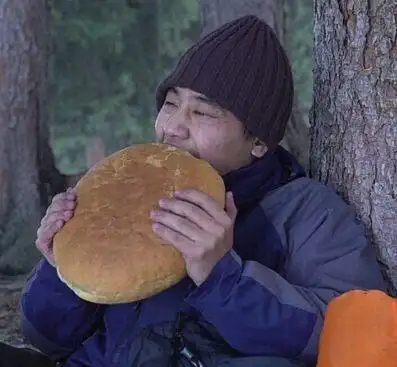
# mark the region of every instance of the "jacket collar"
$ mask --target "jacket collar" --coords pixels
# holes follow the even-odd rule
[[[239,210],[249,204],[258,202],[262,198],[269,192],[294,179],[305,176],[305,172],[303,168],[290,153],[280,146],[273,152],[268,152],[261,159],[256,159],[248,165],[224,175],[223,178],[226,190],[233,192],[234,198],[236,205]]]

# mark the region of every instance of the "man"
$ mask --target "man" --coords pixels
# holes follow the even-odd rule
[[[255,16],[245,16],[221,27],[192,46],[157,90],[158,113],[155,128],[158,139],[186,150],[210,163],[222,175],[227,191],[226,207],[222,208],[203,193],[189,190],[178,193],[170,200],[160,200],[159,209],[152,211],[153,229],[161,238],[172,243],[184,255],[189,276],[173,287],[149,299],[131,304],[103,306],[82,301],[60,281],[52,264],[52,236],[73,214],[76,197],[73,190],[56,196],[38,231],[37,245],[45,257],[38,265],[28,282],[21,299],[23,330],[29,341],[51,359],[68,367],[87,366],[308,366],[315,365],[319,336],[327,303],[335,296],[352,289],[386,289],[374,253],[352,211],[331,189],[306,177],[302,169],[290,154],[279,146],[291,113],[293,97],[293,81],[287,56],[270,28]],[[25,352],[19,350],[18,357],[22,359]],[[37,354],[40,359],[48,358]]]

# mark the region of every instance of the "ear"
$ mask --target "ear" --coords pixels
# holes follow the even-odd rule
[[[255,138],[253,142],[253,144],[251,152],[252,155],[257,158],[260,158],[264,156],[268,150],[267,146],[262,141],[257,138]]]

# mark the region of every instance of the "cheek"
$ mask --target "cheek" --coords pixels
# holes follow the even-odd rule
[[[164,125],[163,120],[164,120],[161,115],[161,112],[160,112],[157,117],[155,123],[154,130],[155,128],[155,133],[158,138],[162,138],[162,137],[164,134]]]
[[[235,131],[227,124],[223,123],[214,126],[208,131],[206,135],[205,143],[207,148],[212,151],[216,151],[219,155],[223,155],[227,154],[231,150],[236,150],[241,143]]]
[[[230,150],[234,148],[235,150],[235,142],[230,135],[230,132],[225,129],[218,127],[214,127],[209,129],[203,129],[200,131],[200,135],[198,139],[196,139],[196,144],[200,154],[203,158],[214,163],[224,161],[228,156]]]
[[[195,140],[197,144],[200,149],[209,153],[216,154],[216,152],[221,152],[225,143],[225,132],[222,132],[219,128],[213,127],[207,128],[205,129],[201,128],[198,135],[198,139]]]
[[[250,160],[251,145],[245,141],[239,130],[234,130],[229,128],[221,129],[218,128],[210,132],[200,140],[200,149],[202,157],[211,163],[224,173],[231,170],[247,164]]]

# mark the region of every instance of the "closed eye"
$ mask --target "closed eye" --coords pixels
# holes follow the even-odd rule
[[[210,114],[195,110],[196,111],[193,111],[194,114],[198,116],[203,116],[211,118],[215,118],[215,116],[211,115]]]
[[[178,106],[174,103],[169,101],[165,101],[164,104],[165,106],[176,107]]]

